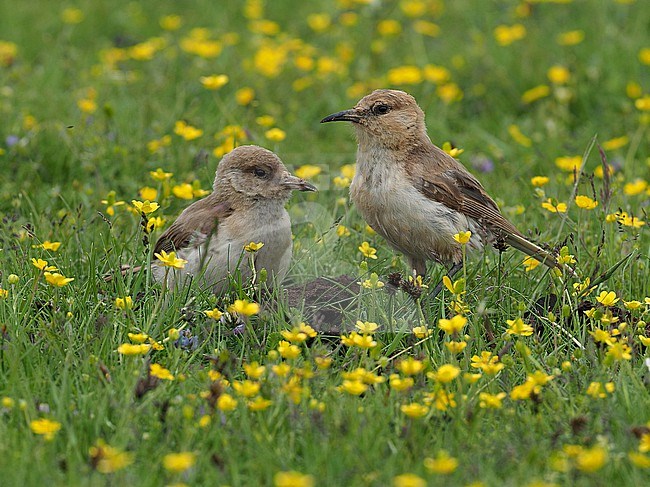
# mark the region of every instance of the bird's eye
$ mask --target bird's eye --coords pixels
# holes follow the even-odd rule
[[[255,176],[259,177],[260,178],[265,178],[267,175],[267,171],[261,168],[257,167],[258,168],[255,168],[253,172],[254,172]]]
[[[374,114],[378,115],[382,115],[388,113],[390,110],[390,106],[386,104],[378,104],[374,106],[372,110]]]

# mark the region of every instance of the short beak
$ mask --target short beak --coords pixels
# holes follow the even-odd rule
[[[317,188],[312,184],[303,179],[297,177],[290,174],[288,174],[282,182],[282,185],[287,188],[292,190],[305,191],[317,191]]]
[[[332,114],[322,119],[320,123],[324,123],[336,121],[346,121],[355,122],[355,123],[359,122],[361,118],[355,109],[349,109]]]

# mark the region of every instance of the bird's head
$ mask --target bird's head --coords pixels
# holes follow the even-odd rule
[[[285,204],[293,190],[306,191],[317,191],[316,187],[310,183],[291,174],[277,155],[266,149],[256,146],[239,146],[223,157],[217,169],[214,184],[214,191],[230,201],[238,200],[245,204],[260,201],[278,201]]]
[[[351,109],[338,112],[322,119],[321,123],[337,121],[351,121],[356,130],[360,143],[372,143],[391,148],[398,147],[406,142],[410,142],[421,137],[426,137],[425,119],[424,114],[413,97],[402,91],[382,89],[374,91],[363,98]]]

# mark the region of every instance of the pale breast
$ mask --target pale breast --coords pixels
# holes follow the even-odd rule
[[[428,199],[411,184],[406,175],[396,164],[386,164],[384,160],[374,158],[358,164],[357,171],[351,186],[351,198],[361,214],[371,227],[381,235],[397,250],[409,256],[425,260],[433,259],[443,263],[455,262],[461,259],[462,253],[460,245],[454,240],[453,235],[462,231],[470,230],[475,236],[470,242],[471,247],[479,249],[482,245],[478,225],[472,220],[440,203]]]
[[[239,271],[243,280],[249,279],[252,274],[250,266],[252,260],[258,273],[262,268],[267,270],[269,284],[280,283],[285,276],[290,264],[292,244],[291,235],[291,226],[288,213],[283,209],[274,213],[254,211],[244,214],[238,213],[236,220],[231,216],[220,223],[217,233],[200,246],[179,250],[178,256],[188,261],[184,268],[168,274],[168,285],[183,286],[191,279],[198,280],[201,288],[212,288],[214,293],[219,294],[226,290],[231,276],[235,276]],[[263,248],[252,254],[244,251],[244,247],[251,242],[264,244]],[[153,268],[154,275],[158,281],[163,281],[165,270]]]

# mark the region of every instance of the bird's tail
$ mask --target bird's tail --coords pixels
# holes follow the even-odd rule
[[[508,234],[505,239],[506,244],[515,248],[535,259],[539,261],[550,268],[556,268],[562,270],[567,270],[572,276],[576,276],[575,270],[568,266],[559,262],[553,254],[519,235],[513,234]]]
[[[124,277],[127,273],[132,272],[130,273],[135,273],[139,272],[142,268],[142,266],[138,266],[122,265],[120,268],[120,274]],[[114,275],[112,274],[105,274],[102,279],[106,282],[110,282],[114,279]]]

